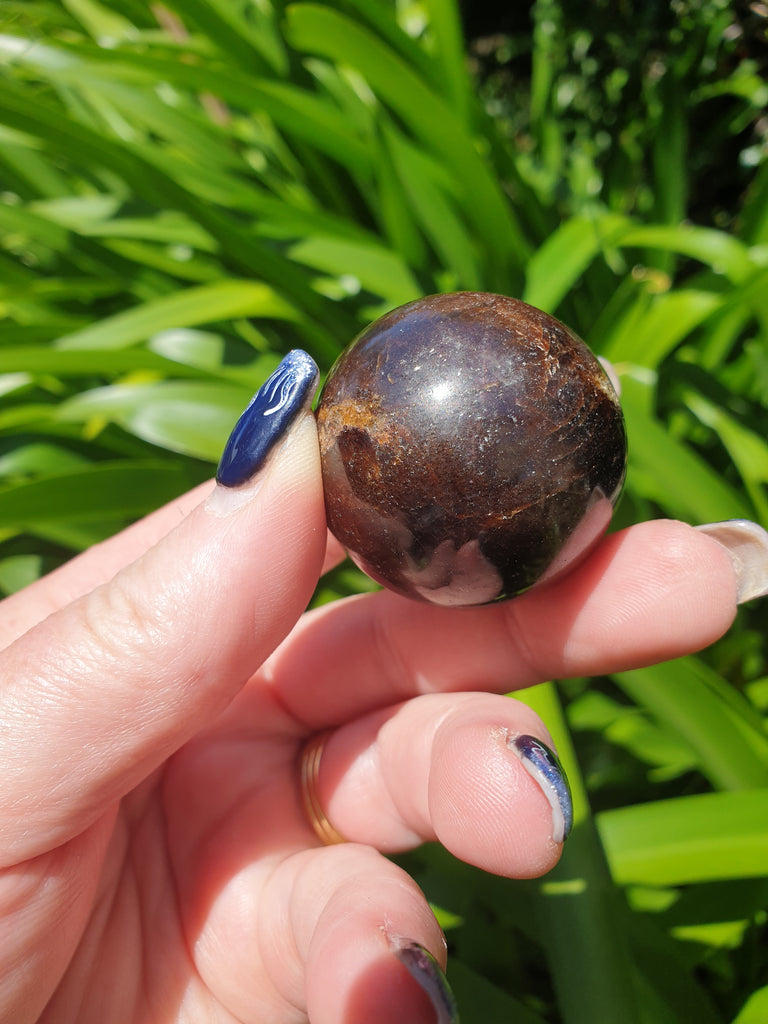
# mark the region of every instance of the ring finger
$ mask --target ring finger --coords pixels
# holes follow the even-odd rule
[[[310,781],[317,803],[335,829],[347,840],[368,844],[386,852],[404,850],[425,841],[438,840],[456,856],[487,871],[512,877],[533,877],[548,871],[558,859],[572,814],[567,782],[552,751],[552,740],[538,716],[524,704],[503,696],[479,693],[429,694],[396,706],[375,711],[328,734],[319,763],[315,746],[315,768]]]

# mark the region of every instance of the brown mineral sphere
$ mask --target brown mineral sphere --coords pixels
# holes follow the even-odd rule
[[[606,530],[625,475],[626,437],[619,401],[610,380],[584,343],[558,320],[518,300],[492,294],[468,292],[433,296],[397,308],[365,329],[342,354],[327,377],[317,411],[328,526],[356,562],[372,579],[408,597],[443,605],[475,605],[512,597],[571,568]]]

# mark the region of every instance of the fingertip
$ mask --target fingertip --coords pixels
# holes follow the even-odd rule
[[[306,991],[308,1016],[319,1024],[386,1024],[398,1020],[443,1024],[444,1018],[435,1014],[435,994],[418,983],[397,952],[409,944],[431,952],[436,966],[445,967],[445,940],[423,894],[410,876],[367,846],[346,844],[314,852],[314,862],[328,865],[325,897],[313,890],[312,900],[325,899],[324,906],[312,926],[307,958]]]
[[[768,596],[768,532],[755,522],[741,519],[705,524],[695,527],[696,531],[715,541],[728,555],[734,576],[737,605],[762,597]]]
[[[641,608],[643,613],[652,615],[658,634],[667,638],[669,651],[654,652],[654,660],[662,660],[705,647],[721,637],[733,623],[737,609],[737,582],[732,559],[721,545],[692,526],[677,520],[656,520],[639,524],[629,530],[629,542],[623,554],[626,572],[636,572],[638,590],[642,587],[646,596]]]
[[[278,478],[271,485],[271,489],[282,493],[278,500],[281,504],[296,489],[321,486],[320,460],[315,419],[308,409],[298,414],[279,441],[268,452],[253,474],[234,485],[217,480],[216,485],[204,501],[202,508],[209,514],[223,519],[252,502],[273,478]]]
[[[240,486],[250,481],[273,449],[281,440],[300,411],[308,409],[317,385],[319,370],[313,359],[304,350],[294,349],[286,354],[274,372],[257,391],[235,425],[225,446],[216,473],[217,483],[226,488]]]
[[[549,738],[546,729],[531,710],[506,698],[495,698],[509,701],[509,708],[503,718],[497,714],[495,721],[489,720],[486,710],[478,703],[478,712],[468,721],[448,723],[441,736],[436,735],[430,779],[430,810],[432,823],[437,839],[458,858],[497,875],[514,878],[538,877],[551,869],[559,859],[564,835],[551,797],[510,741],[511,737],[535,733]],[[558,804],[561,818],[564,809]]]
[[[736,580],[730,556],[717,542],[688,525],[671,519],[643,522],[608,536],[578,569],[552,586],[529,592],[505,609],[511,634],[525,638],[524,653],[529,657],[536,677],[545,678],[602,673],[633,668],[677,657],[709,646],[725,633],[735,618],[737,597]]]

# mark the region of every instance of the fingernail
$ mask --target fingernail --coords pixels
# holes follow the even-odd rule
[[[446,977],[436,960],[425,947],[414,941],[397,937],[390,937],[390,943],[393,953],[428,996],[436,1014],[436,1024],[459,1024],[459,1019],[457,1003]]]
[[[737,519],[697,526],[696,529],[710,536],[728,551],[732,561],[737,583],[737,602],[741,604],[753,599],[768,595],[768,532],[756,523],[746,520]]]
[[[315,363],[307,353],[296,348],[287,354],[274,372],[256,393],[236,424],[225,446],[216,474],[217,483],[226,487],[236,487],[248,481],[260,468],[269,452],[285,433],[298,413],[313,395],[319,372]]]
[[[543,742],[529,735],[516,735],[508,739],[507,744],[520,760],[526,770],[541,788],[552,808],[553,832],[553,841],[561,843],[569,836],[573,823],[573,808],[569,783],[557,755]]]

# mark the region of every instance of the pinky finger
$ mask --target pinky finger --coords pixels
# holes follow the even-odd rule
[[[408,874],[371,848],[354,844],[304,851],[284,861],[269,882],[279,920],[285,918],[285,885],[290,886],[292,938],[299,955],[293,980],[294,991],[284,993],[296,1004],[305,999],[307,1015],[312,1024],[389,1024],[400,1020],[415,1024],[456,1024],[459,1015],[442,968],[446,951],[445,939],[422,893]],[[276,950],[275,962],[263,964],[274,980],[285,972],[285,959],[271,929],[261,945],[264,951]],[[261,918],[267,924],[273,916],[267,912]]]

